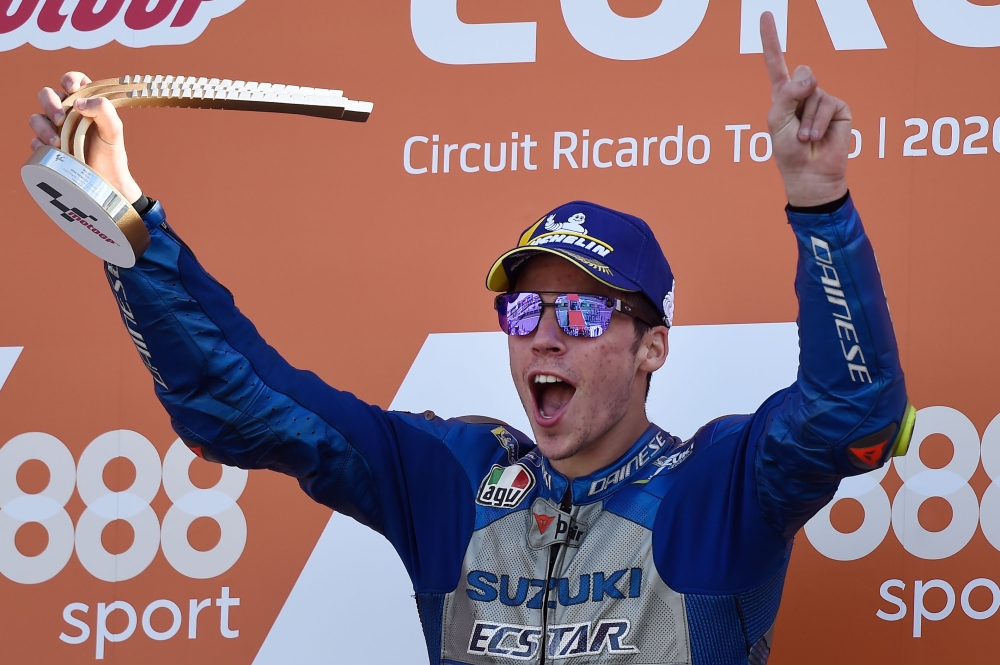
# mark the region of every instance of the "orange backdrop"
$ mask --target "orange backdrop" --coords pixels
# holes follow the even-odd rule
[[[174,225],[272,343],[292,362],[371,402],[387,406],[428,333],[493,330],[495,322],[483,281],[489,263],[539,214],[566,200],[583,197],[632,212],[650,221],[679,278],[677,325],[794,321],[794,239],[784,223],[782,186],[775,165],[750,158],[749,135],[766,130],[769,89],[761,55],[740,54],[740,3],[712,2],[698,30],[682,47],[659,57],[629,62],[599,57],[575,41],[556,2],[460,0],[457,15],[466,23],[537,21],[535,62],[451,66],[433,61],[417,48],[406,2],[362,3],[246,0],[184,45],[41,50],[29,44],[0,52],[5,94],[0,111],[0,188],[4,223],[0,244],[0,347],[25,347],[0,394],[0,444],[22,433],[40,431],[58,437],[76,458],[101,433],[124,429],[143,433],[163,456],[175,437],[121,325],[99,262],[76,246],[35,208],[16,174],[29,155],[27,117],[36,110],[36,91],[72,68],[98,78],[135,73],[180,74],[342,88],[350,98],[375,101],[375,112],[365,125],[283,116],[164,109],[123,112],[133,174],[149,195],[162,201]],[[836,50],[816,2],[792,2],[788,20],[788,63],[810,63],[826,89],[849,101],[864,141],[861,152],[850,164],[850,185],[879,257],[913,403],[958,409],[983,433],[1000,408],[993,377],[999,368],[996,260],[999,156],[992,139],[1000,98],[993,76],[1000,64],[1000,49],[961,47],[932,35],[909,2],[870,1],[886,49]],[[114,662],[251,662],[328,518],[329,510],[306,501],[291,478],[253,473],[239,502],[248,524],[247,546],[236,564],[221,576],[203,581],[182,576],[159,553],[142,575],[113,584],[93,578],[74,554],[60,573],[42,584],[19,584],[0,576],[0,653],[4,662],[90,662],[95,639],[79,647],[59,640],[63,609],[74,601],[87,604],[92,629],[97,603],[125,599],[141,612],[153,599],[171,598],[187,616],[188,599],[218,598],[223,586],[242,599],[230,618],[241,637],[226,640],[217,628],[218,608],[206,609],[198,637],[153,641],[141,632],[106,650]],[[779,616],[773,664],[987,662],[1000,646],[999,617],[975,621],[959,609],[912,637],[914,581],[945,580],[959,593],[972,578],[1000,578],[1000,555],[979,530],[955,556],[930,561],[908,553],[891,530],[873,554],[851,562],[821,556],[800,534]],[[712,141],[709,161],[663,166],[654,147],[647,166],[553,170],[554,132],[613,138],[675,135],[679,125]],[[402,157],[408,137],[438,135],[440,145],[510,141],[511,132],[532,136],[534,169],[491,171],[407,174]],[[964,142],[972,115],[988,118],[987,154],[935,154],[932,135],[915,145],[928,151],[924,157],[903,156],[907,119],[957,118]],[[387,293],[429,290],[453,305],[431,310],[414,298],[395,304],[391,326],[379,301]],[[875,615],[896,610],[878,592],[890,577],[905,581],[906,619],[892,623]],[[938,532],[954,518],[947,499],[930,499],[920,510],[921,525]],[[28,523],[14,536],[18,552],[34,555],[48,546],[44,528]],[[937,434],[923,445],[923,461],[944,468],[952,457],[951,441]],[[50,472],[38,461],[17,470],[18,485],[28,493],[43,489]],[[833,525],[848,532],[864,519],[857,504],[844,499],[833,510]],[[103,471],[110,490],[127,488],[136,471],[118,459]],[[131,543],[131,527],[115,521],[102,535],[107,550],[122,551]],[[658,10],[659,0],[611,1],[619,15],[641,17]],[[192,527],[191,543],[205,549],[220,537],[215,523],[205,519]],[[191,471],[196,486],[211,487],[220,471],[198,460]],[[739,163],[733,159],[733,124],[749,124]],[[968,482],[980,499],[992,481],[981,466]],[[64,509],[75,523],[86,506],[75,491]],[[161,520],[172,503],[161,488],[151,505]],[[980,587],[969,600],[979,611],[991,603],[989,591]],[[891,500],[902,483],[892,469],[882,484]],[[428,167],[429,146],[416,144],[412,163]],[[925,604],[940,610],[945,594],[929,590]],[[879,157],[880,118],[885,118],[884,158]],[[946,126],[937,141],[946,153],[951,140]],[[157,613],[153,625],[169,624],[169,615]],[[119,631],[125,621],[119,612],[110,626]]]

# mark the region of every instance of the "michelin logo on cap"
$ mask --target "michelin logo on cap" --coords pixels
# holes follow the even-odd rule
[[[569,217],[566,222],[556,222],[554,214],[549,215],[545,223],[544,228],[548,231],[554,232],[559,231],[568,231],[587,235],[587,231],[583,226],[586,220],[585,213],[577,213]]]
[[[605,257],[615,250],[612,246],[588,234],[587,229],[583,226],[586,221],[586,215],[581,212],[577,212],[562,222],[556,221],[555,214],[549,214],[542,226],[545,232],[536,236],[526,243],[529,246],[541,246],[553,244],[569,245],[592,253],[600,257]]]

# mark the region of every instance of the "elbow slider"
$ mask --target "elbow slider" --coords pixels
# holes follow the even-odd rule
[[[881,430],[853,442],[847,446],[845,451],[848,461],[856,468],[866,472],[880,467],[887,462],[890,456],[904,456],[908,450],[916,417],[916,410],[908,401],[900,424],[893,422]],[[890,440],[894,432],[896,437]]]
[[[911,441],[917,413],[917,411],[913,405],[907,402],[901,427],[893,444],[892,452],[892,456],[897,457],[901,457],[906,455]]]

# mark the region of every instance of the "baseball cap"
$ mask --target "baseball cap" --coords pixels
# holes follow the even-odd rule
[[[674,306],[674,276],[660,246],[648,225],[640,218],[585,201],[575,201],[560,206],[548,213],[523,232],[517,246],[498,258],[488,273],[486,283],[489,290],[502,293],[510,289],[511,278],[524,261],[537,253],[551,253],[566,259],[602,283],[619,290],[644,293],[653,304],[661,309],[664,324],[672,326]]]

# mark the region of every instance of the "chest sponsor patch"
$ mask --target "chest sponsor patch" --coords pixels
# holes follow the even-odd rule
[[[527,539],[529,546],[533,549],[542,549],[557,543],[561,543],[571,547],[579,547],[587,532],[587,525],[579,522],[570,515],[559,510],[558,506],[545,499],[539,498],[532,502]]]
[[[476,502],[483,506],[499,508],[513,508],[519,505],[535,486],[535,476],[522,464],[518,463],[507,467],[494,465],[489,473],[483,480],[477,494]]]
[[[631,628],[629,620],[599,620],[595,625],[591,623],[580,623],[548,626],[546,630],[545,650],[546,660],[559,660],[580,657],[593,657],[599,653],[618,654],[638,654],[638,649],[624,641]],[[532,660],[538,654],[543,629],[536,626],[526,626],[477,621],[473,629],[467,653],[519,660]]]

